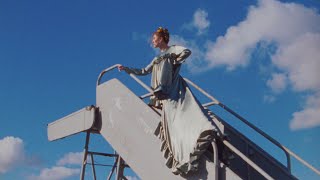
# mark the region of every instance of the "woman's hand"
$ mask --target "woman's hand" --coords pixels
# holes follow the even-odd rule
[[[119,72],[120,71],[124,70],[124,66],[120,65],[118,67]]]

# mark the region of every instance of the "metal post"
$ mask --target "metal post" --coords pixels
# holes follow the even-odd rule
[[[115,150],[114,152],[114,156],[115,154],[114,159],[114,164],[111,171],[110,172],[108,176],[107,180],[110,180],[113,174],[113,173],[116,169],[119,156]]]
[[[80,178],[80,180],[84,180],[85,172],[85,170],[87,162],[88,146],[90,137],[90,133],[91,132],[87,131],[86,138],[85,146],[84,148],[83,159],[81,171]]]
[[[118,157],[116,157],[115,160],[114,164],[111,171],[110,172],[108,176],[107,180],[110,180],[116,167],[117,167],[117,161]]]
[[[116,180],[121,180],[123,177],[124,163],[123,159],[119,156],[118,155],[117,170]]]
[[[274,180],[273,178],[262,169],[258,166],[252,161],[236,148],[231,144],[227,141],[225,140],[221,141],[231,150],[236,154],[243,160],[252,167],[263,176],[268,180]]]
[[[275,145],[277,146],[284,151],[285,154],[287,159],[287,168],[290,173],[291,173],[291,165],[290,156],[288,152],[283,145],[282,145],[277,141],[263,131],[261,130],[257,127],[252,124],[244,118],[235,112],[225,105],[221,103],[217,104],[222,108],[229,112],[230,113],[234,116],[239,119],[254,130],[260,134],[271,142]]]
[[[251,172],[250,174],[251,171],[250,170],[251,166],[247,163],[246,167],[247,169],[247,175],[248,179],[251,179]],[[249,150],[250,152],[249,148],[250,148],[248,143],[247,145],[246,143],[246,154],[250,159],[251,155],[250,153]]]
[[[93,154],[90,153],[92,166],[92,169],[94,180],[96,180],[96,174],[95,167],[94,163]]]
[[[213,149],[213,157],[214,155],[213,159],[215,168],[214,167],[215,171],[215,179],[218,180],[219,178],[219,171],[218,167],[219,167],[218,150],[217,145],[215,139],[214,139],[212,143],[211,142]]]

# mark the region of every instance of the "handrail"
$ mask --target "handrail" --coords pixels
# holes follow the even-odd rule
[[[220,102],[201,88],[187,78],[183,78],[189,84],[190,84],[210,99],[212,100],[212,102],[206,103],[205,106],[209,106],[217,104],[218,105],[239,119],[247,125],[256,131],[264,137],[284,151],[286,155],[287,159],[287,167],[290,173],[291,173],[291,167],[290,154],[303,164],[312,170],[319,175],[320,175],[320,171],[315,168],[300,157],[294,153],[286,147],[282,145],[277,141],[267,134],[233,111],[225,105]],[[271,177],[258,167],[257,169],[253,166],[258,166],[255,164],[249,159],[245,157],[241,157],[241,156],[245,156],[240,152],[228,142],[225,140],[222,142],[231,149],[235,149],[235,153],[237,154],[245,161],[249,164],[255,169],[263,175],[269,179],[269,177],[272,179]],[[149,92],[149,93],[145,95],[145,96],[149,95],[153,93],[153,90],[134,75],[132,74],[128,74]],[[100,82],[103,75],[107,72],[116,68],[122,64],[116,64],[104,70],[99,74],[96,86],[100,85]]]
[[[225,140],[221,141],[230,149],[234,152],[242,159],[245,161],[258,172],[262,175],[267,179],[269,180],[273,180],[273,178],[258,166],[246,156],[235,147],[227,141]]]
[[[114,68],[118,68],[116,67],[121,66],[121,64],[116,64],[112,66],[103,70],[99,75],[96,83],[96,86],[100,85],[100,82],[103,75],[107,72],[114,69]]]
[[[96,84],[97,86],[100,85],[102,76],[107,72],[112,70],[122,65],[120,64],[116,64],[112,66],[108,68],[107,68],[100,73],[98,77],[97,83]],[[135,80],[148,91],[150,92],[148,93],[153,93],[153,90],[139,79],[134,75],[132,74],[128,74]]]
[[[239,119],[254,130],[256,131],[271,142],[277,146],[281,149],[283,150],[286,155],[287,159],[287,167],[290,173],[291,171],[291,164],[290,157],[287,151],[283,148],[281,144],[264,132],[257,127],[252,124],[242,117],[236,113],[226,106],[216,99],[211,96],[198,86],[188,79],[186,78],[184,78],[186,81],[187,82],[190,84],[205,95],[210,99],[216,102],[221,107],[226,110]]]
[[[218,154],[218,150],[217,145],[215,140],[214,139],[211,143],[213,150],[213,161],[215,165],[215,179],[218,179],[219,175],[219,171],[218,169],[219,163]]]
[[[310,164],[305,161],[300,157],[296,154],[294,153],[288,148],[284,146],[267,134],[261,130],[257,127],[252,124],[244,118],[240,116],[240,115],[233,111],[225,105],[220,102],[216,99],[207,93],[202,89],[187,78],[185,78],[183,79],[201,92],[205,92],[203,94],[207,96],[210,99],[215,102],[221,107],[239,119],[247,125],[256,131],[278,147],[283,150],[286,155],[287,159],[287,167],[290,173],[291,173],[291,164],[290,155],[297,159],[299,161],[304,165],[306,166],[319,175],[320,175],[320,171],[318,170]]]

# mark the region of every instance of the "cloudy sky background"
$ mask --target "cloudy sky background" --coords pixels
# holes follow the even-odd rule
[[[144,67],[156,53],[150,46],[150,33],[159,26],[166,26],[171,33],[170,43],[186,46],[192,50],[192,55],[182,70],[182,74],[198,84],[217,98],[302,157],[320,170],[320,161],[318,153],[320,146],[318,142],[320,121],[320,82],[319,78],[320,58],[320,26],[319,1],[314,0],[284,1],[267,0],[249,1],[200,1],[187,3],[183,1],[173,3],[164,1],[157,5],[151,2],[105,1],[41,1],[33,0],[32,2],[8,1],[0,1],[0,87],[1,91],[0,130],[0,179],[50,179],[54,180],[69,179],[78,179],[80,172],[84,135],[79,135],[55,142],[48,142],[46,132],[47,124],[81,108],[95,103],[95,82],[98,74],[103,69],[117,63],[137,67]],[[285,164],[285,159],[281,153],[249,130],[235,123],[237,127]],[[293,172],[299,179],[315,179],[320,178],[293,160]],[[99,136],[94,136],[90,148],[105,152],[113,152],[110,146]],[[105,177],[109,168],[98,168],[98,176]],[[138,179],[132,171],[127,171],[128,179]],[[98,159],[98,161],[112,164],[112,160]],[[88,176],[92,175],[89,166],[87,172]],[[144,76],[143,80],[148,83],[149,79]]]

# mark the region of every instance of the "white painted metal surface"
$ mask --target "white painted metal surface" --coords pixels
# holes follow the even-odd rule
[[[215,179],[216,171],[215,173],[214,163],[207,160],[203,157],[200,169],[197,174],[192,174],[187,177],[175,176],[165,164],[165,160],[160,150],[160,140],[156,137],[155,132],[158,126],[161,117],[155,112],[132,92],[120,82],[116,78],[102,84],[97,87],[97,105],[101,113],[102,121],[101,134],[121,156],[138,175],[141,179],[157,179],[161,180],[168,179]]]
[[[60,119],[51,123],[47,125],[48,139],[50,141],[57,140],[65,137],[79,133],[85,131],[89,129],[93,126],[94,122],[95,116],[94,108],[87,107],[80,110]]]
[[[99,84],[103,74],[115,68],[119,65],[115,65],[102,72],[99,76],[97,83],[97,106],[101,109],[88,108],[84,108],[52,123],[48,124],[48,137],[49,141],[60,139],[84,131],[97,133],[101,129],[100,133],[111,145],[134,171],[143,179],[233,179],[237,180],[242,178],[247,179],[261,179],[262,176],[247,165],[246,162],[239,158],[232,159],[227,167],[220,161],[218,168],[214,163],[203,156],[199,165],[199,171],[195,174],[191,174],[185,177],[178,176],[174,175],[165,165],[164,159],[160,151],[160,140],[155,136],[155,132],[158,126],[160,116],[147,105],[120,82],[115,79]],[[286,152],[289,171],[279,162],[232,127],[209,111],[209,114],[215,124],[221,132],[227,134],[231,144],[240,152],[249,158],[254,163],[278,179],[296,179],[290,172],[290,159],[289,154],[295,157],[304,164],[319,174],[319,171],[314,168],[276,141],[256,127],[224,105],[190,81],[185,79],[190,85],[194,86],[213,101],[204,105],[207,106],[216,104],[220,106],[271,141],[277,145]],[[134,79],[151,93],[150,88],[133,75],[129,75]],[[100,111],[97,117],[94,115]],[[96,123],[96,127],[92,126]]]
[[[201,158],[198,172],[184,176],[174,175],[171,171],[165,164],[165,160],[160,150],[160,140],[155,136],[160,120],[159,112],[156,112],[146,104],[137,96],[119,81],[117,79],[113,79],[97,86],[97,106],[100,114],[95,118],[95,108],[88,107],[75,112],[48,125],[48,139],[51,141],[59,139],[81,132],[94,130],[95,133],[100,129],[100,133],[129,165],[137,174],[142,179],[153,179],[157,180],[168,179],[187,179],[191,180],[206,179],[232,179],[237,180],[241,177],[247,177],[249,172],[241,165],[245,162],[232,160],[231,166],[227,167],[220,161],[218,166],[205,156]],[[233,132],[231,127],[227,128],[224,123],[217,118],[209,110],[209,114],[215,124],[222,133],[227,133],[231,136]],[[272,167],[273,171],[280,169],[270,164],[263,166],[267,163],[257,162],[261,167],[268,168]],[[239,132],[234,131],[236,135],[231,138],[233,143],[237,146]],[[261,155],[259,159],[263,159],[263,152],[255,151],[255,156]],[[249,140],[242,141],[243,139],[239,141],[241,148],[244,142],[248,143]],[[283,173],[276,172],[286,179],[293,179],[283,175]],[[253,173],[252,177],[262,177],[258,174],[254,175]],[[93,126],[96,122],[101,129]],[[235,172],[239,168],[243,170]]]

